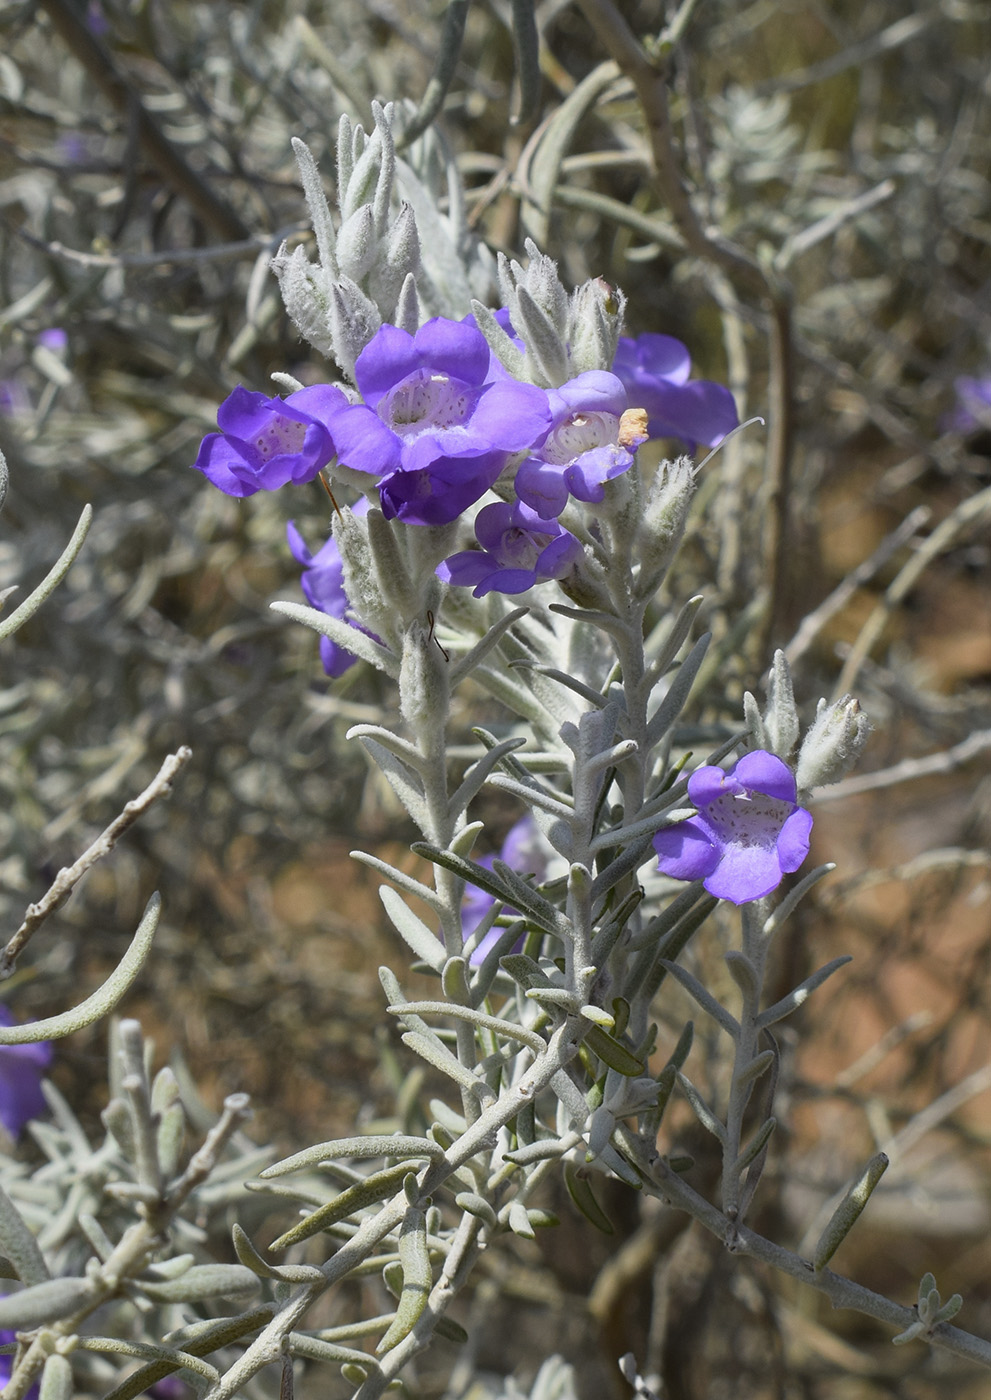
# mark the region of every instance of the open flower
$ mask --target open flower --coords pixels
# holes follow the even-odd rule
[[[344,588],[342,559],[336,543],[332,537],[313,555],[293,522],[287,522],[287,537],[291,553],[304,567],[301,583],[302,590],[311,606],[331,616],[344,620],[361,631],[367,631],[346,616],[351,605]],[[358,658],[328,637],[320,636],[320,656],[326,675],[335,679],[343,675]],[[369,502],[362,501],[354,507],[354,514],[365,514]]]
[[[558,517],[567,504],[569,495],[586,502],[602,502],[605,482],[628,471],[634,461],[634,451],[646,434],[625,432],[624,415],[627,409],[627,391],[615,375],[602,371],[587,371],[547,394],[553,417],[549,431],[519,467],[514,484],[518,497],[543,519]]]
[[[383,513],[414,524],[435,525],[451,523],[495,482],[513,452],[525,450],[548,429],[550,415],[544,391],[503,376],[490,376],[490,351],[476,327],[438,317],[429,321],[413,336],[394,326],[384,324],[357,358],[354,375],[364,403],[349,407],[334,423],[335,442],[341,465],[377,476]]]
[[[218,409],[219,433],[208,435],[202,443],[194,466],[225,494],[245,498],[262,489],[271,491],[289,483],[298,484],[312,481],[336,454],[329,427],[330,421],[349,404],[343,392],[329,385],[313,385],[291,394],[285,400],[237,387]]]
[[[716,766],[703,766],[694,772],[688,782],[689,798],[698,809],[698,815],[657,832],[653,840],[661,873],[682,880],[703,879],[709,894],[741,904],[763,897],[775,889],[785,874],[797,870],[808,854],[812,815],[797,805],[796,779],[786,764],[774,755],[759,749],[744,755],[728,773]]]
[[[582,556],[581,543],[553,519],[545,519],[518,500],[512,505],[502,502],[490,504],[480,510],[475,522],[475,535],[482,549],[460,552],[443,561],[436,570],[439,577],[452,584],[473,587],[474,595],[479,598],[492,591],[513,594],[524,592],[539,582],[564,577]]]
[[[689,381],[691,364],[688,349],[674,337],[647,332],[635,338],[620,337],[612,370],[625,385],[631,402],[647,410],[650,437],[673,437],[683,440],[693,449],[698,442],[714,448],[739,422],[735,401],[726,387],[708,380]]]
[[[40,1086],[53,1054],[51,1043],[43,1042],[0,1046],[0,1123],[12,1139],[16,1139],[27,1122],[46,1111],[46,1102]],[[0,1025],[10,1026],[16,1023],[6,1005],[0,1004]]]

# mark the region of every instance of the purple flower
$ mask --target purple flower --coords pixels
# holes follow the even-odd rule
[[[627,389],[631,403],[647,410],[650,437],[672,437],[682,439],[692,450],[698,442],[714,448],[739,422],[735,402],[728,388],[711,381],[701,380],[689,382],[690,358],[687,348],[673,337],[646,332],[635,339],[624,337],[619,338],[613,369]]]
[[[5,1386],[10,1379],[16,1351],[6,1355],[0,1355],[0,1386]],[[16,1332],[11,1329],[0,1329],[0,1344],[15,1344],[17,1340]],[[26,1395],[26,1400],[38,1400],[40,1385],[36,1381],[29,1389]]]
[[[699,814],[658,832],[653,840],[661,873],[683,880],[703,879],[709,894],[740,904],[764,897],[779,885],[785,873],[796,871],[808,855],[812,815],[798,804],[795,777],[782,759],[759,749],[744,755],[728,773],[713,765],[696,769],[688,781],[688,793]]]
[[[547,394],[553,419],[549,431],[519,467],[514,488],[522,501],[544,519],[557,517],[566,506],[569,494],[584,502],[602,502],[605,482],[628,471],[634,461],[634,451],[646,434],[628,431],[623,419],[627,409],[627,393],[621,381],[613,374],[602,371],[588,371]]]
[[[46,1111],[46,1102],[39,1085],[54,1054],[50,1042],[41,1042],[0,1046],[0,1122],[11,1138],[17,1138],[26,1122]],[[0,1025],[9,1026],[16,1024],[14,1018],[6,1006],[0,1003]]]
[[[59,327],[51,327],[40,332],[36,338],[36,343],[57,355],[64,356],[68,348],[68,337],[66,331]]]
[[[482,496],[498,477],[511,453],[525,450],[546,431],[550,417],[545,394],[533,386],[489,375],[489,346],[475,326],[434,317],[412,336],[395,326],[383,325],[357,359],[354,375],[364,403],[350,407],[334,422],[335,445],[342,465],[377,476],[383,513],[414,524],[435,525],[450,523]]]
[[[367,630],[347,617],[350,602],[344,589],[342,560],[337,545],[331,536],[314,556],[309,550],[294,522],[287,523],[288,544],[293,555],[304,567],[301,585],[304,594],[311,606],[329,615],[346,621],[368,635]],[[329,638],[321,636],[320,641],[320,654],[324,669],[328,676],[335,679],[340,677],[356,662],[356,657]],[[362,515],[367,512],[369,502],[363,499],[353,509],[353,514]]]
[[[480,510],[475,522],[475,535],[482,549],[460,552],[443,561],[436,570],[439,577],[451,584],[474,587],[474,595],[479,598],[492,591],[513,594],[524,592],[539,582],[566,575],[582,556],[582,545],[554,519],[544,519],[528,506],[518,501],[512,505],[502,502],[490,504]]]
[[[231,496],[248,497],[261,489],[273,490],[290,483],[299,484],[311,481],[336,453],[329,429],[332,418],[349,404],[342,391],[328,385],[314,385],[292,393],[285,400],[237,387],[218,409],[219,433],[210,434],[203,440],[194,466],[222,491]]]
[[[527,813],[510,828],[499,853],[499,859],[521,874],[533,874],[540,880],[545,876],[547,865],[547,850],[532,814]],[[494,896],[468,883],[462,906],[462,932],[466,943],[496,902]],[[472,966],[479,966],[505,930],[496,924],[484,936],[471,954],[469,961]],[[491,871],[495,857],[488,855],[481,858],[476,862]],[[510,917],[518,917],[518,910],[506,907],[503,912]],[[514,952],[522,943],[522,938],[514,947]]]
[[[962,433],[971,433],[980,428],[991,429],[991,375],[980,378],[962,376],[955,379],[954,388],[957,400],[956,406],[943,417],[942,426],[944,430]]]

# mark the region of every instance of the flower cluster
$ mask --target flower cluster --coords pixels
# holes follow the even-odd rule
[[[609,481],[628,472],[647,433],[713,445],[738,423],[731,394],[719,384],[688,380],[690,361],[686,348],[671,337],[652,335],[620,340],[613,372],[589,370],[549,390],[513,378],[491,351],[472,315],[459,322],[436,316],[412,334],[394,325],[382,325],[357,357],[353,370],[359,402],[329,384],[300,389],[281,400],[237,388],[218,410],[219,431],[205,437],[194,465],[220,490],[237,497],[313,480],[323,468],[345,469],[388,518],[419,526],[447,526],[466,514],[499,482],[501,499],[480,508],[474,522],[476,547],[452,555],[437,572],[447,583],[473,588],[477,597],[492,591],[518,595],[543,581],[566,578],[583,556],[580,541],[559,523],[570,501],[600,503]],[[293,525],[288,531],[291,551],[304,568],[303,590],[312,605],[340,619],[349,613],[340,556],[332,540],[313,555]],[[340,675],[352,661],[348,654],[325,638],[321,657],[330,676]]]

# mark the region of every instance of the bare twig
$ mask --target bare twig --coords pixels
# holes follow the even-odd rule
[[[62,868],[44,896],[28,907],[22,924],[10,939],[0,955],[0,981],[12,975],[18,957],[34,933],[49,916],[65,903],[75,887],[92,866],[112,851],[120,837],[155,803],[169,793],[174,778],[192,756],[190,748],[184,746],[165,760],[152,783],[137,797],[128,802],[121,812],[71,867]]]
[[[935,6],[930,13],[905,16],[878,32],[813,65],[756,85],[754,90],[759,94],[795,91],[818,82],[824,81],[895,50],[918,36],[941,15]]]
[[[919,506],[907,516],[895,530],[884,539],[872,555],[852,570],[824,601],[805,618],[792,639],[784,649],[788,662],[792,665],[802,656],[828,621],[843,608],[856,591],[870,580],[888,561],[929,520],[931,513],[928,507]]]
[[[964,531],[991,516],[991,487],[987,487],[962,501],[919,546],[917,551],[900,571],[866,621],[845,662],[834,693],[834,699],[851,692],[861,667],[881,635],[890,614],[914,587],[925,570],[939,555],[949,549]]]
[[[633,84],[644,116],[658,190],[692,253],[719,268],[739,288],[765,305],[768,312],[769,360],[768,455],[764,489],[765,526],[763,544],[769,602],[761,651],[776,637],[781,625],[786,599],[784,580],[788,531],[786,527],[791,485],[791,450],[793,427],[793,366],[791,300],[787,285],[749,253],[714,230],[705,227],[682,180],[670,117],[666,63],[651,59],[612,0],[579,0],[581,9],[602,45]]]
[[[188,264],[201,265],[206,263],[255,257],[266,248],[274,252],[285,239],[308,232],[302,224],[297,223],[285,227],[270,235],[262,235],[235,242],[216,244],[200,248],[164,249],[149,253],[93,253],[71,248],[58,241],[50,241],[37,237],[22,227],[17,227],[14,231],[18,237],[48,256],[87,268],[158,268],[163,266]]]

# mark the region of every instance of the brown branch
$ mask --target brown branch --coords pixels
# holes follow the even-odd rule
[[[34,933],[48,917],[64,904],[75,887],[91,867],[110,852],[124,833],[155,803],[170,792],[173,779],[192,756],[190,748],[184,746],[165,760],[153,781],[140,795],[128,802],[121,812],[71,867],[62,868],[44,896],[28,907],[22,924],[10,939],[0,955],[0,982],[12,974],[18,957]]]
[[[769,439],[764,497],[766,513],[762,552],[766,561],[769,602],[761,648],[763,654],[779,639],[787,598],[785,574],[791,482],[791,457],[793,426],[793,356],[790,293],[785,283],[743,249],[703,225],[682,178],[671,124],[666,61],[653,61],[630,28],[612,0],[577,0],[582,11],[602,45],[633,84],[644,116],[658,191],[690,249],[698,257],[719,267],[737,287],[764,305],[768,315],[769,363]]]
[[[170,187],[189,202],[206,225],[227,241],[245,241],[252,237],[251,231],[233,208],[210,187],[188,164],[178,149],[165,135],[142,101],[139,92],[118,70],[111,52],[87,27],[82,12],[66,0],[40,0],[40,4],[71,53],[82,65],[110,103],[126,122],[135,122],[138,142],[145,156]]]

